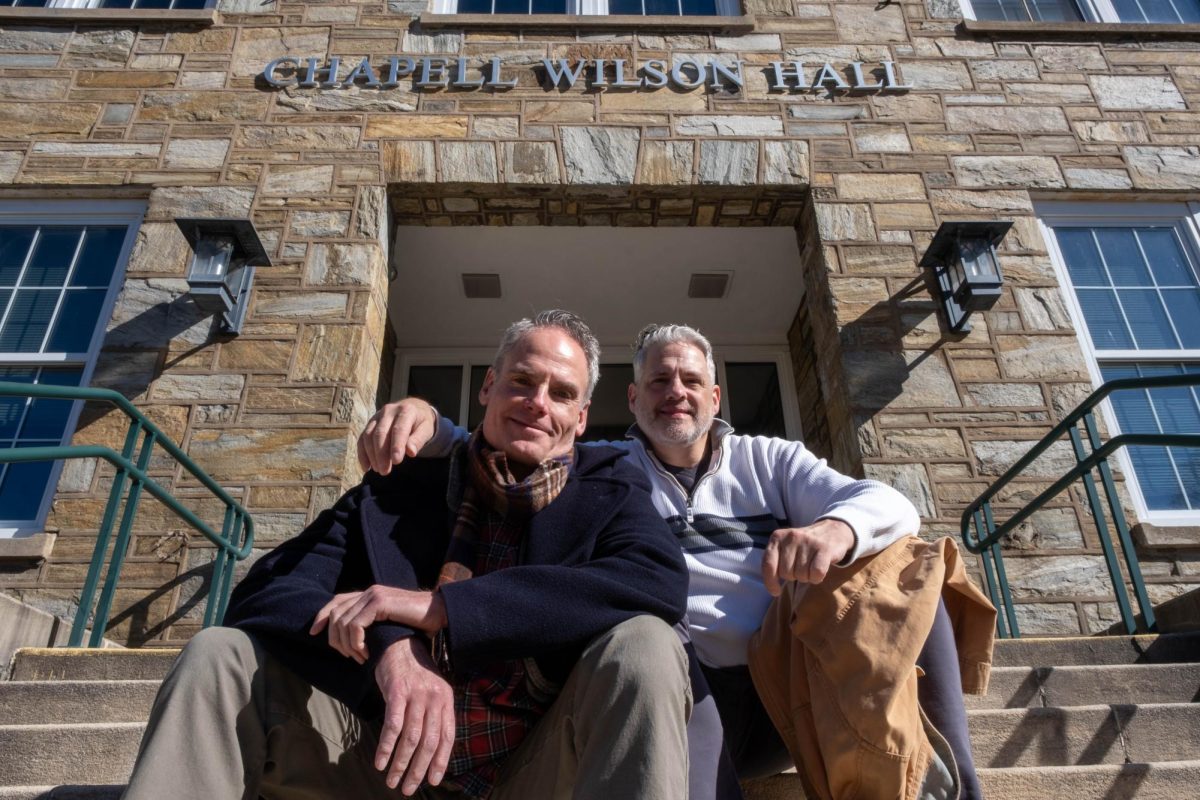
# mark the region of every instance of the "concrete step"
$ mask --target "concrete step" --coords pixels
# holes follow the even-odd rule
[[[1119,665],[1050,667],[999,667],[992,671],[988,694],[984,696],[965,695],[967,709],[989,709],[1035,707],[1059,707],[1101,704],[1172,703],[1200,701],[1200,664],[1123,664]]]
[[[1200,704],[1101,705],[1066,708],[1041,708],[971,711],[968,715],[975,761],[980,768],[1062,766],[1148,762],[1188,761],[1200,754]]]
[[[94,722],[146,722],[160,683],[157,679],[131,681],[22,681],[0,682],[0,725],[5,725]]]
[[[1196,788],[1200,783],[1200,760],[1159,763],[1139,763],[1046,768],[980,769],[979,774],[985,796],[993,800],[1183,800],[1197,796]],[[803,800],[804,796],[798,777],[792,773],[743,783],[746,800]]]
[[[1041,800],[1050,798],[1068,800],[1181,800],[1196,797],[1200,779],[1200,761],[1187,761],[1045,768],[983,769],[979,773],[982,786],[987,797],[999,800]]]
[[[125,785],[72,785],[48,786],[22,786],[0,787],[0,800],[118,800],[125,789]]]
[[[55,724],[39,725],[0,725],[0,786],[30,786],[72,784],[119,784],[128,780],[145,725],[141,723],[85,723],[67,726]]]
[[[96,650],[84,648],[21,648],[14,657],[10,679],[19,681],[142,680],[162,680],[178,653],[179,649],[102,649]]]
[[[1200,662],[1200,632],[1153,635],[1073,637],[1061,638],[1032,638],[996,640],[992,668],[1007,666],[1030,666],[1101,665],[1143,663],[1175,663]]]

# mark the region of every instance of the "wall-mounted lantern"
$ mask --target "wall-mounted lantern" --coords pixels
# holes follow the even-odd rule
[[[244,219],[191,218],[175,220],[192,249],[193,255],[187,278],[193,300],[199,308],[210,314],[222,314],[221,331],[235,336],[240,333],[246,313],[256,265],[269,266],[270,261],[251,221]]]
[[[961,221],[942,223],[921,261],[921,266],[933,269],[950,328],[954,331],[971,331],[967,318],[970,312],[986,310],[996,303],[1001,294],[1002,278],[996,253],[996,249],[1012,225],[1011,221]]]

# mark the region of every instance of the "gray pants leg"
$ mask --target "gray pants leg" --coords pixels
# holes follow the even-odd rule
[[[372,763],[378,731],[356,718],[342,703],[312,687],[270,656],[252,636],[234,628],[212,628],[201,632],[190,641],[160,688],[124,800],[199,800],[228,799],[313,800],[343,796],[394,800],[399,794],[389,789]]]
[[[320,800],[342,797],[394,800],[401,795],[385,786],[384,775],[371,765],[379,731],[357,719],[342,703],[312,687],[265,652],[252,636],[234,629],[216,628],[202,632],[188,644],[160,690],[124,800],[204,800],[221,799]],[[685,727],[691,700],[683,651],[670,627],[655,618],[637,617],[599,636],[585,651],[558,699],[505,767],[492,800],[607,800],[628,797],[644,800],[679,800],[686,795],[687,756]],[[458,794],[442,788],[422,787],[421,800],[449,800]]]
[[[682,800],[687,796],[688,757],[686,723],[692,705],[686,658],[677,636],[668,625],[654,617],[640,616],[622,623],[593,641],[584,652],[554,704],[502,770],[499,783],[490,800]]]

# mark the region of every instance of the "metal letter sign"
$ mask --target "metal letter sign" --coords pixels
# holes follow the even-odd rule
[[[380,90],[398,88],[402,79],[409,79],[414,90],[437,91],[445,89],[503,91],[519,84],[517,77],[506,77],[500,57],[491,57],[476,63],[464,57],[434,56],[414,57],[397,55],[388,57],[366,57],[344,65],[338,55],[323,60],[317,57],[284,56],[267,63],[260,76],[269,86],[279,89],[290,87],[323,90],[345,89],[357,86]],[[568,91],[583,82],[590,90],[652,91],[667,87],[684,90],[705,89],[741,93],[745,85],[743,60],[705,57],[683,57],[671,63],[661,58],[638,62],[625,59],[543,59],[536,68],[539,83],[549,91]],[[779,60],[760,67],[770,92],[823,92],[829,94],[902,92],[915,88],[898,77],[896,62],[883,61],[872,67],[858,61],[843,65]]]

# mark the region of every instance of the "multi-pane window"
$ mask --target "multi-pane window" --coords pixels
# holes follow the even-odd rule
[[[438,13],[481,14],[549,14],[671,16],[709,16],[716,15],[729,16],[741,13],[738,0],[434,0],[434,11]]]
[[[1058,22],[1079,21],[1149,23],[1200,23],[1200,0],[961,0],[964,15],[981,20]]]
[[[970,0],[976,19],[1011,21],[1081,21],[1083,17],[1073,0]]]
[[[1043,209],[1052,250],[1075,300],[1073,307],[1098,382],[1129,377],[1200,373],[1200,284],[1194,223],[1183,207],[1143,208],[1136,218],[1128,207],[1096,206],[1089,217],[1056,215],[1064,207],[1048,204]],[[1128,454],[1146,513],[1169,516],[1200,511],[1200,452],[1177,448],[1129,447]],[[1113,416],[1119,430],[1126,433],[1200,433],[1200,400],[1192,388],[1118,392],[1110,396]]]
[[[211,6],[214,0],[0,0],[0,6],[21,7],[89,8],[157,9],[203,9]]]
[[[134,224],[129,214],[51,221],[5,213],[11,209],[0,207],[0,381],[65,386],[83,386],[89,374],[113,297],[115,278],[121,273],[130,248]],[[73,408],[72,402],[0,396],[0,448],[60,445],[69,439]],[[37,526],[55,470],[52,463],[0,465],[0,536]]]
[[[1200,0],[1110,0],[1120,21],[1155,23],[1200,23]]]

